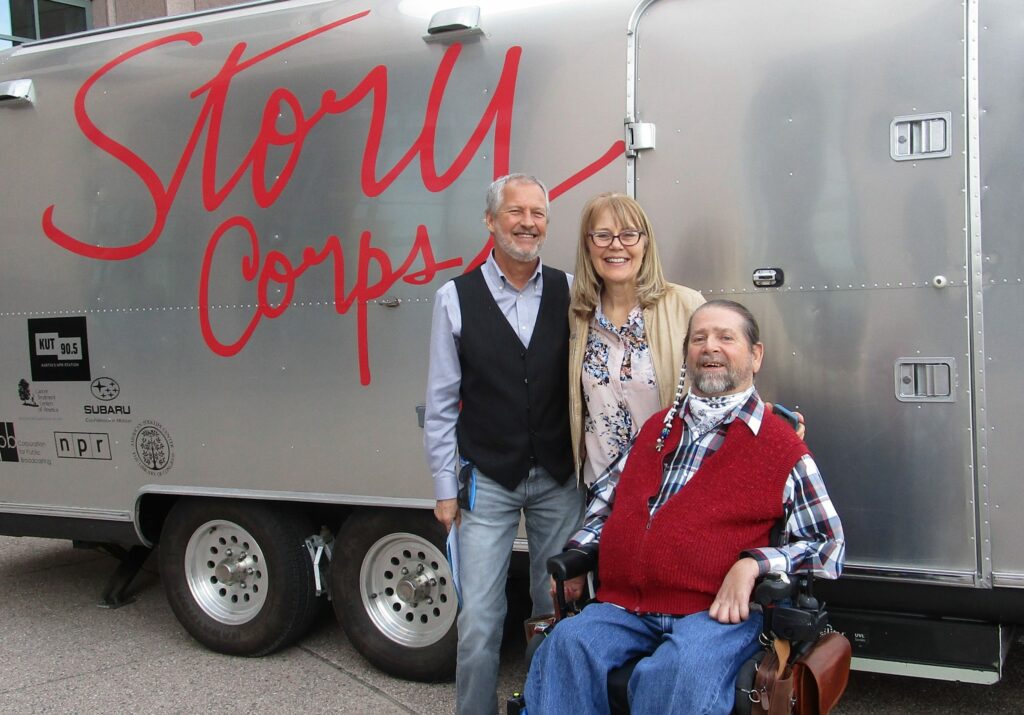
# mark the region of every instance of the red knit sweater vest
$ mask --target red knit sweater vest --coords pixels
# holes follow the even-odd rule
[[[620,605],[631,611],[685,615],[709,609],[729,569],[745,549],[768,546],[771,527],[783,516],[783,494],[788,474],[808,449],[783,420],[765,410],[759,434],[755,437],[745,422],[737,418],[728,427],[725,439],[715,454],[708,456],[687,484],[650,517],[648,502],[657,496],[663,477],[663,461],[680,443],[683,426],[677,419],[661,453],[654,448],[666,413],[660,412],[646,422],[633,446],[617,488],[612,512],[605,524],[600,539],[598,600]]]

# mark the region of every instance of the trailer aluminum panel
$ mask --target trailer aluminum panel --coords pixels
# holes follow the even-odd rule
[[[847,573],[889,574],[970,584],[983,576],[978,559],[972,447],[964,191],[963,8],[942,3],[862,3],[844,10],[830,4],[717,2],[653,3],[639,21],[636,72],[638,118],[658,125],[658,148],[637,158],[636,191],[660,228],[669,274],[684,276],[707,296],[735,297],[751,306],[772,338],[760,389],[772,398],[796,403],[810,416],[811,444],[844,520],[850,546]],[[898,163],[890,157],[890,125],[893,117],[938,111],[952,113],[952,157]],[[950,402],[895,400],[894,365],[905,358],[948,358]],[[781,287],[757,288],[750,278],[758,268],[782,268],[786,281]],[[901,39],[909,26],[929,42],[907,43]],[[730,37],[730,52],[716,51],[722,37]],[[677,70],[666,82],[658,70],[664,66]],[[948,279],[941,289],[932,285],[935,275]],[[934,529],[935,514],[942,514],[943,530]]]

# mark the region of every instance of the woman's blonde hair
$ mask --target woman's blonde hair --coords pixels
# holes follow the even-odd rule
[[[659,300],[665,294],[665,281],[652,227],[646,214],[638,202],[626,195],[614,193],[603,193],[592,198],[585,206],[581,215],[576,257],[574,282],[572,288],[571,311],[583,318],[588,318],[594,313],[601,294],[603,282],[593,267],[588,249],[589,233],[597,216],[605,210],[610,211],[621,227],[638,229],[647,237],[640,269],[636,277],[636,293],[640,307],[647,307]]]

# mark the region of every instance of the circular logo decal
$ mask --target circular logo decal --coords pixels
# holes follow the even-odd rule
[[[101,377],[92,381],[91,386],[91,391],[94,397],[103,401],[111,401],[118,397],[120,390],[118,383],[110,377]]]
[[[173,442],[163,426],[153,420],[144,420],[136,426],[132,436],[133,454],[135,460],[144,471],[156,476],[163,474],[173,466]]]

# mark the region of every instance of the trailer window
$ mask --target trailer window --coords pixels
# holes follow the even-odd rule
[[[0,48],[5,48],[32,40],[48,38],[83,31],[91,27],[91,15],[88,0],[0,0]]]

